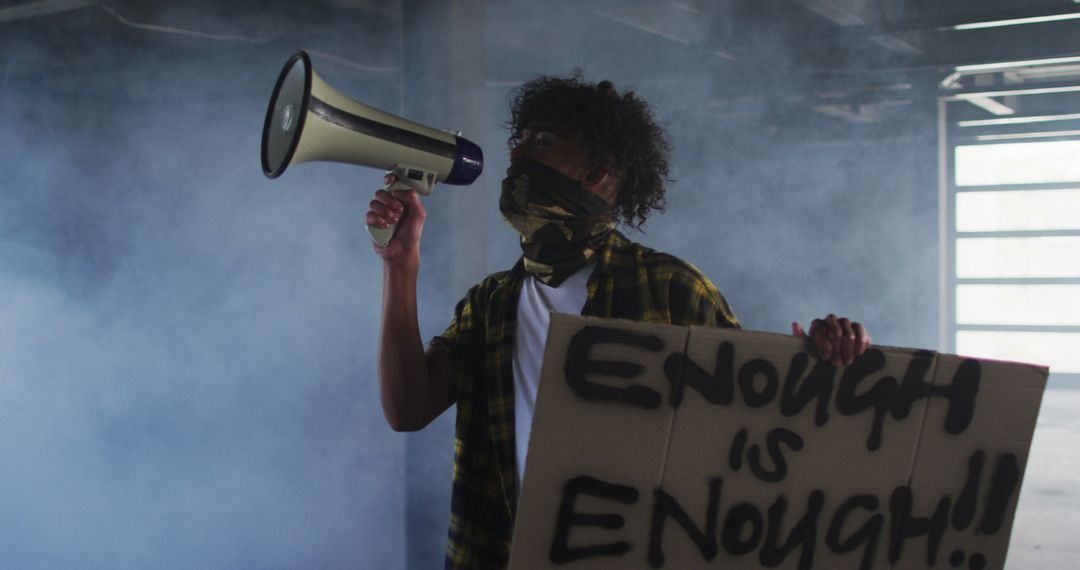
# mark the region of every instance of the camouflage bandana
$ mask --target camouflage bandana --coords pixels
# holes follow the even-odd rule
[[[525,270],[548,286],[557,287],[565,279],[592,261],[597,250],[615,226],[610,213],[611,207],[603,198],[581,188],[577,182],[554,169],[535,161],[524,159],[512,160],[508,176],[503,180],[500,201],[500,210],[508,224],[520,234]]]

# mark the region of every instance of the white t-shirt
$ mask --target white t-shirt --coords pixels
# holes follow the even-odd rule
[[[523,282],[518,304],[514,347],[512,357],[514,388],[515,435],[517,468],[517,487],[520,492],[533,417],[551,312],[580,315],[587,299],[587,284],[595,264],[590,264],[576,272],[554,288],[543,284],[530,275]]]

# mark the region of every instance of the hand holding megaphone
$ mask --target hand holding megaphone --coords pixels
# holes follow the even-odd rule
[[[386,174],[384,187],[376,193],[366,217],[366,227],[374,243],[386,248],[397,231],[398,223],[402,216],[408,216],[422,224],[425,213],[418,200],[408,198],[402,194],[395,195],[395,193],[413,191],[421,195],[430,195],[434,182],[434,174],[418,169],[406,166],[398,166]]]
[[[369,232],[373,230],[377,231],[392,227],[394,232],[392,241],[384,246],[379,243],[377,234],[372,236],[372,243],[375,253],[387,263],[405,268],[418,269],[420,241],[426,217],[426,210],[417,192],[410,190],[397,190],[392,193],[384,187],[375,192],[366,216],[366,220]],[[393,175],[387,175],[387,186],[391,186],[394,180]]]
[[[397,180],[386,190],[409,189],[424,195],[430,194],[436,182],[457,185],[469,185],[482,173],[483,155],[479,146],[453,132],[434,129],[364,104],[344,96],[325,83],[313,70],[307,53],[299,51],[288,60],[278,77],[265,118],[262,140],[261,157],[264,174],[270,178],[278,178],[290,164],[313,161],[345,162],[387,170],[395,174]],[[368,230],[375,242],[385,247],[394,235],[395,227],[375,228],[369,225]]]

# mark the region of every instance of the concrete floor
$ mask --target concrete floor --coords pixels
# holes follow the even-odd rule
[[[1059,570],[1080,568],[1080,390],[1049,389],[1045,393],[1032,445],[1015,520],[1006,567],[1011,570]]]

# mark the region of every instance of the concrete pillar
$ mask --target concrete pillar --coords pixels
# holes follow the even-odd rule
[[[489,121],[485,88],[485,0],[404,0],[403,5],[403,112],[406,117],[437,127],[456,130],[481,146],[490,157],[492,150],[485,140]],[[485,209],[495,197],[486,193],[485,173],[472,187],[441,186],[424,202],[428,212],[421,251],[420,304],[422,333],[426,336],[439,333],[446,326],[457,301],[486,274],[487,236]],[[408,435],[406,447],[406,565],[410,570],[442,567],[448,526],[452,472],[454,412],[453,407],[423,431]]]

